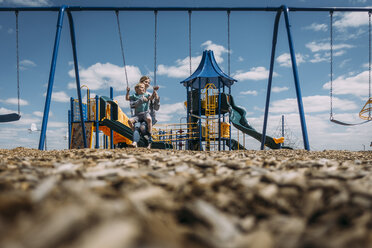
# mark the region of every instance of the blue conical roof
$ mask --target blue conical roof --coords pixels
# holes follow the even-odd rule
[[[224,86],[231,86],[236,80],[229,76],[224,73],[220,68],[215,60],[214,56],[213,51],[209,50],[205,50],[203,54],[201,61],[198,67],[192,75],[186,79],[180,82],[186,87],[189,86],[198,90],[199,86],[199,79],[200,81],[200,88],[204,88],[207,83],[211,83],[215,84],[216,88],[218,88],[218,82],[220,79],[220,88]]]

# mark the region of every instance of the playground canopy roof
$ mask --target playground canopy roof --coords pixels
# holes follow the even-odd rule
[[[202,57],[201,61],[198,67],[192,75],[186,79],[180,82],[186,87],[189,86],[198,90],[199,86],[199,78],[200,80],[200,88],[204,88],[207,83],[212,83],[217,87],[215,88],[226,86],[230,87],[233,83],[238,81],[225,74],[220,68],[215,60],[214,56],[213,51],[209,50],[205,50]],[[220,85],[217,85],[220,79]]]

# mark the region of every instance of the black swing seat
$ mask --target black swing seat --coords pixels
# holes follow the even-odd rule
[[[372,120],[368,120],[358,123],[348,123],[336,120],[332,118],[331,117],[330,121],[337,124],[347,126],[354,126],[364,124],[370,121]]]
[[[11,114],[6,114],[0,115],[0,122],[8,122],[17,121],[22,117],[18,114],[16,113],[9,113]]]

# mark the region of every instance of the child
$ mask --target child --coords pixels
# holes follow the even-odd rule
[[[154,86],[153,89],[154,90],[151,97],[153,98],[149,101],[149,107],[150,115],[152,119],[152,123],[153,125],[157,122],[156,118],[156,114],[155,111],[158,111],[160,107],[160,98],[157,92],[159,88],[159,86]],[[151,80],[150,79],[148,76],[142,76],[140,79],[140,83],[143,83],[145,86],[146,93],[150,85]]]
[[[137,122],[141,122],[146,121],[148,126],[148,130],[151,134],[152,126],[152,119],[149,113],[149,103],[153,98],[149,93],[145,92],[145,85],[142,83],[138,83],[135,87],[135,91],[136,93],[130,96],[129,95],[130,88],[128,86],[127,89],[126,100],[128,100],[132,103],[130,105],[134,108],[135,112],[135,116],[129,119],[129,124],[133,131],[134,129],[134,124]]]

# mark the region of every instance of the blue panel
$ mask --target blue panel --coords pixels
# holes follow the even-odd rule
[[[79,122],[80,120],[80,112],[79,103],[78,101],[74,101],[73,104],[73,122]],[[88,120],[87,115],[87,105],[83,103],[82,105],[83,111],[83,117],[84,121],[86,121]]]
[[[198,67],[192,75],[186,79],[181,82],[185,87],[189,86],[197,90],[199,86],[204,88],[206,84],[210,82],[215,84],[216,88],[227,86],[231,86],[236,80],[230,77],[223,72],[220,68],[215,60],[214,56],[213,51],[209,50],[205,50],[203,54],[201,61]],[[200,83],[196,79],[200,79]],[[223,83],[219,85],[219,81]]]

